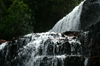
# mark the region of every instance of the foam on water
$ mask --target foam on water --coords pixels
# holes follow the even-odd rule
[[[88,58],[86,58],[85,57],[84,66],[87,66],[88,60]]]
[[[67,50],[64,50],[65,48],[64,48],[66,46],[67,49],[67,46],[66,45],[68,44],[65,44],[65,41],[69,43],[68,46],[70,45],[71,48],[68,47],[70,50],[69,51],[71,50],[71,56],[76,56],[77,55],[78,56],[79,54],[78,53],[75,53],[76,50],[81,47],[77,47],[77,44],[78,46],[81,46],[81,44],[79,44],[79,42],[77,40],[74,39],[74,40],[72,36],[71,37],[66,36],[64,37],[61,35],[61,33],[55,33],[56,32],[36,33],[36,34],[29,34],[24,36],[24,37],[28,38],[27,37],[31,37],[31,41],[27,43],[25,46],[23,46],[24,47],[19,49],[21,52],[18,53],[18,55],[20,57],[20,56],[25,56],[26,55],[27,57],[30,56],[30,58],[28,58],[29,60],[28,61],[27,60],[23,62],[25,66],[40,66],[40,64],[43,62],[44,63],[47,62],[47,64],[49,64],[49,62],[51,62],[51,64],[50,64],[51,66],[57,66],[58,63],[58,58],[61,63],[61,66],[64,66],[64,60],[66,57],[69,57],[70,55],[66,55],[66,53],[65,53]],[[60,54],[57,54],[57,53],[60,53]],[[44,60],[46,59],[47,61]],[[76,46],[77,48],[75,48]],[[61,49],[63,49],[63,51]],[[64,52],[65,54],[63,54]],[[15,57],[15,59],[17,58]],[[67,41],[66,40],[67,39]],[[27,53],[29,53],[27,54]],[[54,63],[54,62],[56,62]],[[30,50],[30,51],[29,51]],[[80,53],[80,52],[79,52]],[[45,64],[46,65],[46,64]]]
[[[7,42],[3,43],[0,45],[0,50],[2,50],[7,44]]]

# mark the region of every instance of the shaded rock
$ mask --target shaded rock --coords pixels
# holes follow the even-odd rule
[[[64,64],[66,66],[84,66],[84,60],[85,60],[83,56],[70,56],[66,57],[64,61],[65,61]]]
[[[100,56],[92,56],[94,57],[90,57],[88,61],[87,66],[100,66]]]
[[[83,7],[82,10],[83,8],[81,15],[80,21],[81,23],[81,29],[84,29],[90,25],[93,24],[97,23],[100,19],[100,0],[86,0],[84,4],[83,3]]]
[[[2,39],[0,40],[0,44],[7,42],[10,42]]]

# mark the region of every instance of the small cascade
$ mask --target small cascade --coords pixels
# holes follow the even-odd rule
[[[64,35],[60,33],[48,32],[45,33],[34,33],[26,35],[23,37],[21,37],[12,41],[7,44],[9,45],[5,45],[0,51],[0,62],[2,66],[84,66],[84,57],[82,55],[82,47],[80,42],[77,38],[79,37]]]
[[[72,31],[79,31],[80,29],[80,18],[82,10],[83,4],[85,1],[84,1],[79,4],[81,5],[76,6],[73,10],[72,12],[71,12],[60,20],[56,23],[54,27],[49,31],[52,32],[59,32]]]
[[[0,45],[0,50],[2,50],[7,44],[7,42],[3,43]]]
[[[88,58],[86,58],[84,64],[84,66],[87,66],[88,60]]]

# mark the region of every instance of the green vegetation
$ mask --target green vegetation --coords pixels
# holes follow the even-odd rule
[[[77,5],[83,0],[0,0],[0,39],[3,39],[10,40],[14,37],[15,37],[27,34],[33,32],[42,32],[47,31],[53,27],[55,23],[68,13]]]
[[[13,1],[12,3],[7,10],[8,15],[7,15],[3,17],[3,21],[0,25],[0,33],[2,34],[0,34],[4,39],[4,37],[7,38],[12,39],[10,38],[14,37],[26,34],[32,32],[33,32],[32,22],[31,19],[32,21],[31,11],[26,4],[23,3],[23,1],[17,2],[19,1]]]

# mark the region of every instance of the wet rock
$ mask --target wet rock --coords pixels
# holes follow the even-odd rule
[[[83,5],[83,10],[82,11],[80,20],[81,24],[81,29],[84,29],[90,25],[94,24],[98,22],[100,18],[100,0],[86,0],[84,4]]]
[[[94,57],[90,57],[88,61],[87,66],[99,66],[100,64],[100,56],[92,56]]]
[[[2,39],[0,40],[0,44],[7,42],[10,42]]]
[[[89,26],[85,29],[86,31],[81,34],[80,39],[82,44],[83,50],[85,55],[90,56],[90,57],[95,56],[100,54],[100,22],[99,22],[95,24],[94,24],[90,26]]]
[[[67,56],[64,61],[64,65],[67,66],[84,66],[84,57],[80,56]]]
[[[78,37],[80,33],[80,31],[65,31],[67,32],[63,32],[62,35],[73,36]]]

